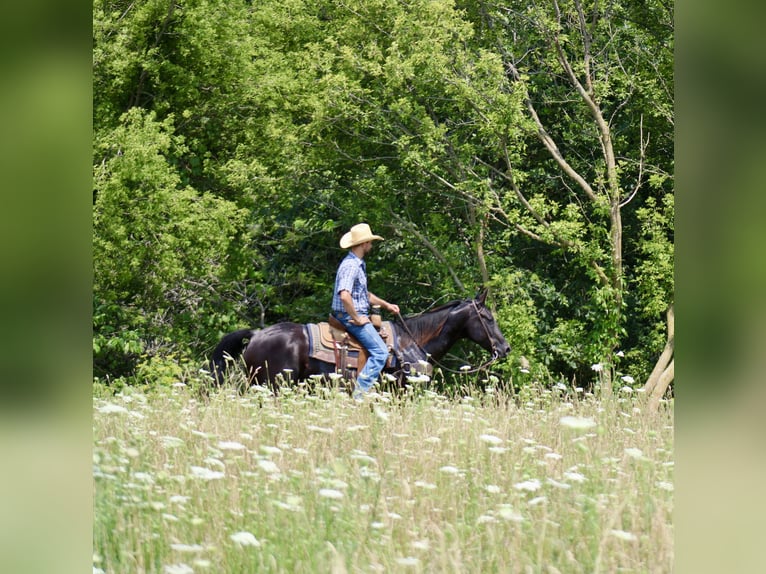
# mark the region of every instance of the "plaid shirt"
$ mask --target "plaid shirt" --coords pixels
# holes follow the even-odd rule
[[[346,290],[351,294],[355,310],[362,315],[368,315],[369,311],[369,297],[367,287],[366,266],[364,261],[351,252],[350,251],[340,264],[337,271],[333,296],[332,311],[347,312],[340,297],[340,292]]]

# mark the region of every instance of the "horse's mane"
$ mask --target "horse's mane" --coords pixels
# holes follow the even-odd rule
[[[460,299],[449,302],[430,310],[417,314],[403,317],[403,320],[409,330],[418,342],[422,341],[425,335],[430,335],[441,330],[446,320],[448,313],[458,306],[466,303],[466,300]]]

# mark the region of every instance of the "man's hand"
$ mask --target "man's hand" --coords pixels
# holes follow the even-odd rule
[[[366,324],[371,322],[370,318],[367,316],[359,316],[357,319],[351,318],[350,321],[353,324],[357,326],[362,326]]]
[[[388,308],[389,312],[390,312],[397,315],[400,313],[400,309],[398,305],[394,304],[389,304]]]

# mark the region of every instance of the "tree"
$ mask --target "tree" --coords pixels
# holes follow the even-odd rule
[[[530,146],[525,157],[508,154],[501,133],[501,164],[488,166],[498,180],[494,209],[502,222],[537,243],[550,245],[561,257],[571,257],[592,281],[584,307],[593,309],[587,330],[592,334],[592,343],[586,354],[594,361],[614,365],[614,352],[627,342],[624,296],[634,277],[626,279],[625,242],[631,242],[631,254],[637,253],[638,237],[625,237],[624,210],[671,194],[672,146],[672,13],[661,3],[555,1],[536,5],[482,3],[477,13],[487,39],[493,38],[512,82],[512,89],[523,93],[527,112],[547,159]],[[672,262],[669,279],[672,284]]]
[[[342,254],[336,242],[347,227],[364,219],[386,237],[369,269],[378,290],[410,311],[473,292],[478,283],[490,283],[501,326],[517,354],[529,357],[532,368],[582,380],[596,361],[647,372],[665,342],[662,314],[673,299],[672,12],[659,0],[600,3],[563,0],[540,4],[446,0],[288,0],[259,2],[207,0],[182,5],[167,0],[97,1],[94,6],[94,171],[95,345],[112,345],[136,352],[171,352],[173,339],[186,357],[202,353],[228,328],[285,320],[312,321],[325,318],[334,270]],[[621,366],[613,359],[618,348],[625,351]]]
[[[172,116],[159,123],[152,114],[134,108],[123,117],[123,125],[96,141],[96,153],[103,159],[94,169],[94,311],[96,371],[115,368],[115,362],[137,360],[142,353],[167,345],[174,346],[176,338],[187,342],[190,331],[199,333],[199,322],[215,327],[206,320],[212,318],[227,254],[234,238],[241,234],[246,212],[229,202],[183,185],[172,160],[185,152],[182,138],[173,135]]]

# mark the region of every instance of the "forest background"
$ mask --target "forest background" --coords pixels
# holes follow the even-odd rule
[[[666,313],[674,301],[674,222],[673,3],[660,0],[515,2],[420,0],[141,1],[95,1],[93,15],[93,331],[94,377],[108,383],[172,382],[201,361],[226,331],[283,321],[318,322],[327,317],[336,266],[343,255],[337,240],[352,225],[363,220],[387,240],[377,245],[367,265],[373,290],[410,314],[454,298],[474,295],[479,285],[488,285],[499,325],[514,350],[499,370],[517,374],[521,360],[532,379],[585,383],[594,378],[593,364],[605,366],[603,372],[646,380],[666,342]],[[463,361],[480,356],[478,350],[469,345],[456,351]]]

